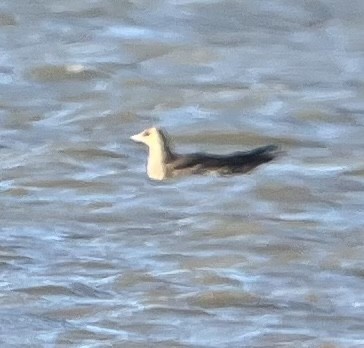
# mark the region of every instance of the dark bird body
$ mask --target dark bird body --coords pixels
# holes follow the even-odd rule
[[[159,129],[155,128],[151,128],[131,137],[132,140],[145,143],[149,148],[149,152],[147,168],[148,175],[151,179],[158,180],[184,175],[197,174],[216,173],[222,175],[227,175],[240,174],[248,172],[261,164],[271,161],[276,157],[278,148],[274,145],[270,145],[243,152],[236,152],[226,155],[220,155],[200,153],[186,154],[175,154],[170,148],[168,139],[164,133]]]

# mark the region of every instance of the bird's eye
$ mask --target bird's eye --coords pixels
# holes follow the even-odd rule
[[[149,136],[150,134],[150,132],[149,131],[145,131],[143,134],[143,136]]]

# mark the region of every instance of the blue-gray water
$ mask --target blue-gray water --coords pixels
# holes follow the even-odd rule
[[[1,170],[0,193],[0,347],[16,346],[93,347],[227,347],[364,347],[364,145],[364,2],[331,0],[311,1],[225,1],[183,0],[131,1],[83,0],[37,1],[3,0],[0,5],[0,146]],[[129,141],[129,136],[153,124],[168,129],[179,151],[206,151],[222,153],[273,143],[281,144],[286,155],[248,175],[229,178],[191,177],[160,184],[148,180],[145,171],[145,149]]]

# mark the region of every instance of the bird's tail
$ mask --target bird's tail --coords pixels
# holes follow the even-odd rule
[[[274,145],[269,145],[257,148],[245,153],[240,160],[242,165],[240,169],[235,169],[239,172],[248,172],[256,167],[260,165],[271,161],[277,157],[281,152],[278,146]]]
[[[269,161],[275,158],[282,153],[277,145],[269,145],[261,147],[252,150],[248,154],[253,158]]]

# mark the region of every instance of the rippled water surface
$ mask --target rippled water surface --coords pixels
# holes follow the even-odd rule
[[[0,196],[0,346],[155,347],[364,347],[364,156],[364,1],[287,1],[221,1],[187,0],[127,1],[87,0],[35,1],[5,0],[0,3],[0,145],[1,167]],[[273,143],[280,144],[285,153],[276,161],[255,170],[251,175],[231,177],[189,177],[162,183],[150,182],[145,173],[146,150],[129,140],[129,136],[151,125],[164,126],[173,137],[177,151],[206,151],[222,153]]]

